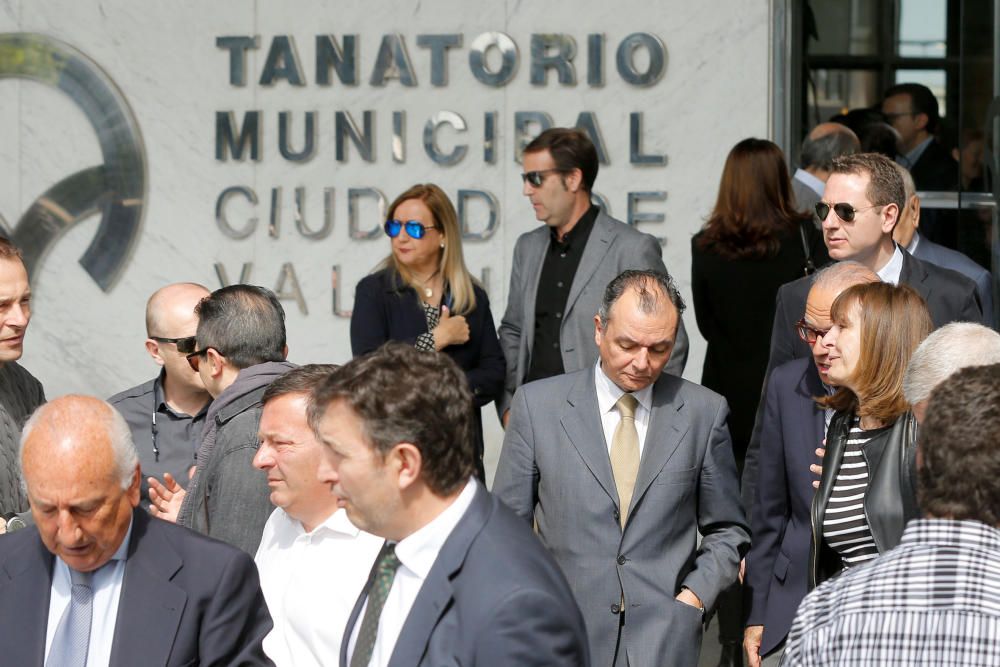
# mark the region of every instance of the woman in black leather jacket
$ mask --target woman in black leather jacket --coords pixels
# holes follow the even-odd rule
[[[822,341],[830,349],[828,379],[838,387],[834,394],[816,400],[821,406],[837,410],[828,429],[821,482],[812,504],[811,588],[845,568],[863,563],[898,545],[905,523],[918,515],[914,485],[916,424],[903,395],[902,378],[912,353],[933,327],[925,302],[916,291],[905,285],[874,283],[849,287],[834,302],[830,313],[833,326]]]

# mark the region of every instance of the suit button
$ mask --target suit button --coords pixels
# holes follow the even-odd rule
[[[610,608],[611,612],[616,615],[620,613],[620,608],[619,604],[612,604]]]
[[[627,560],[625,556],[623,555],[619,555],[617,559],[617,563],[620,565],[624,565],[625,564]]]
[[[614,516],[615,521],[620,521],[620,514],[619,510],[615,509],[613,513],[613,518]]]

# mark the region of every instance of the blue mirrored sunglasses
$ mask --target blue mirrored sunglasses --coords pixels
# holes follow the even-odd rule
[[[418,240],[423,238],[428,230],[433,229],[438,229],[438,225],[424,225],[418,221],[412,220],[404,222],[396,219],[389,219],[384,224],[385,233],[391,238],[395,238],[399,235],[401,230],[405,227],[406,233],[410,238]]]

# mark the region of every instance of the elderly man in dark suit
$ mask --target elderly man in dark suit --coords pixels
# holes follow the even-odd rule
[[[535,666],[588,667],[589,661],[583,619],[562,573],[529,528],[472,478],[475,454],[469,437],[471,393],[458,366],[446,355],[428,355],[402,343],[390,343],[343,366],[313,392],[309,420],[325,448],[318,479],[329,483],[354,526],[387,540],[348,621],[341,645],[341,667]]]
[[[525,148],[523,162],[524,195],[529,198],[537,219],[546,224],[519,236],[514,249],[507,306],[498,331],[506,361],[507,375],[504,395],[497,403],[498,413],[505,423],[516,388],[523,383],[589,367],[596,359],[596,351],[590,343],[593,322],[605,285],[625,269],[651,269],[666,272],[661,257],[662,251],[658,240],[610,217],[591,201],[591,191],[598,172],[597,151],[585,133],[577,129],[553,128],[542,133]],[[683,373],[688,351],[687,334],[680,320],[674,351],[666,371],[679,376]]]
[[[536,522],[539,535],[563,569],[582,608],[595,664],[640,667],[698,664],[703,611],[713,606],[719,593],[736,579],[741,555],[749,546],[748,528],[740,504],[725,399],[707,389],[662,372],[670,356],[683,303],[669,275],[651,271],[626,271],[608,285],[594,328],[600,361],[583,370],[523,385],[516,394],[494,484],[494,493],[530,524]]]
[[[0,625],[12,640],[4,647],[2,663],[12,665],[270,665],[262,650],[262,640],[272,626],[252,560],[243,551],[154,518],[138,508],[141,470],[127,424],[111,406],[93,397],[65,396],[40,408],[26,424],[22,438],[21,461],[31,509],[37,526],[0,538]]]
[[[847,261],[832,265],[819,273],[807,299],[804,315],[797,325],[798,335],[811,346],[812,357],[792,360],[775,369],[769,380],[763,402],[763,423],[760,440],[761,459],[767,462],[761,469],[751,513],[753,544],[746,560],[744,587],[748,609],[744,642],[750,667],[777,664],[796,609],[807,592],[807,567],[811,538],[811,506],[815,485],[821,478],[809,468],[820,463],[816,449],[821,447],[832,411],[819,408],[814,399],[828,393],[827,376],[829,349],[822,344],[822,335],[832,327],[830,312],[833,301],[849,286],[878,281],[877,275],[862,264]]]

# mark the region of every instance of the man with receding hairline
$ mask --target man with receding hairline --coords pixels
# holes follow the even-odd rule
[[[0,627],[13,639],[4,645],[2,662],[11,665],[83,666],[88,665],[267,665],[260,642],[272,626],[251,559],[239,550],[153,518],[139,508],[140,469],[127,424],[110,405],[90,396],[68,395],[52,401],[35,412],[23,430],[20,460],[35,525],[0,539]]]
[[[21,258],[20,250],[7,239],[0,237],[0,533],[5,529],[7,520],[17,513],[23,513],[29,508],[22,488],[17,461],[17,443],[22,425],[35,408],[46,401],[41,383],[16,362],[22,357],[24,338],[31,316],[31,291],[26,270]]]
[[[149,507],[147,478],[174,480],[182,487],[186,487],[200,441],[205,415],[211,398],[200,377],[188,364],[185,355],[193,351],[198,319],[194,309],[201,300],[209,295],[209,291],[199,284],[183,282],[165,286],[156,291],[148,300],[145,313],[146,333],[145,347],[152,360],[162,368],[156,378],[116,394],[107,400],[122,414],[128,424],[139,455],[143,478],[140,502],[145,509]]]
[[[859,139],[851,129],[839,123],[825,122],[814,127],[802,142],[799,159],[799,167],[792,176],[792,186],[798,210],[814,215],[813,207],[823,195],[826,181],[829,177],[833,159],[839,156],[860,152]]]

